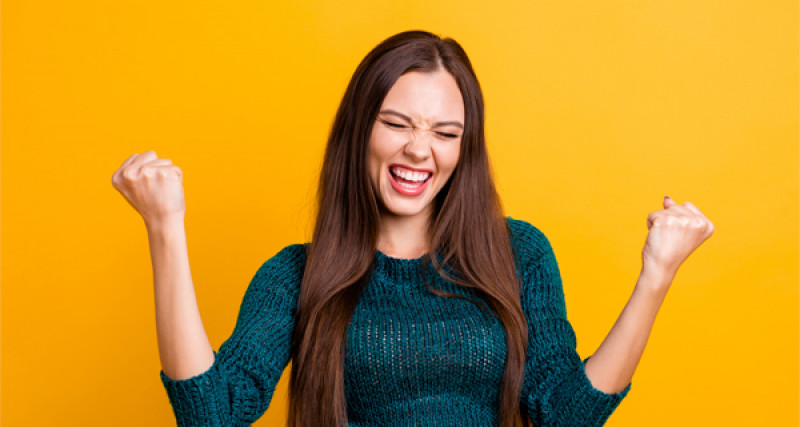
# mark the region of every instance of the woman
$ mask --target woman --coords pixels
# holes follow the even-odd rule
[[[195,300],[183,228],[184,209],[181,170],[151,151],[128,158],[112,178],[114,185],[141,214],[147,226],[154,272],[158,338],[162,369],[161,376],[179,425],[248,425],[264,414],[283,369],[291,358],[289,426],[491,425],[526,426],[528,417],[536,425],[602,425],[626,395],[656,315],[680,263],[713,232],[713,226],[694,205],[664,198],[664,209],[650,213],[641,274],[629,302],[605,340],[591,357],[581,361],[575,350],[575,335],[567,319],[559,271],[549,240],[531,224],[503,216],[490,172],[485,140],[482,93],[467,56],[456,41],[417,31],[394,35],[373,49],[357,68],[340,105],[329,138],[319,185],[319,208],[311,244],[288,246],[263,264],[247,288],[233,335],[214,353],[205,334]]]

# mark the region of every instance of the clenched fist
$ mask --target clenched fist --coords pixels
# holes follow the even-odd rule
[[[666,196],[663,203],[664,209],[650,213],[647,219],[647,224],[649,231],[642,253],[643,269],[671,278],[675,276],[679,267],[695,249],[714,233],[714,225],[695,205],[688,201],[681,205]]]
[[[183,220],[185,212],[185,206],[182,171],[168,159],[159,159],[154,151],[148,151],[141,154],[134,154],[124,161],[122,165],[112,174],[112,185],[117,189],[142,217],[148,227],[174,220]]]

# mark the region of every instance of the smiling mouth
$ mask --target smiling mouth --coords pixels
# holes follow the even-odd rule
[[[431,171],[419,171],[397,166],[393,166],[389,168],[390,180],[393,188],[400,193],[404,195],[413,196],[417,195],[423,192],[433,175]]]
[[[403,186],[411,188],[417,187],[425,182],[432,176],[432,172],[422,171],[415,171],[398,166],[394,166],[389,169],[393,177]]]

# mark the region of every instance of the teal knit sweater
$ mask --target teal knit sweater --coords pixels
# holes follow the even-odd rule
[[[475,298],[475,294],[436,275],[431,265],[423,265],[423,259],[396,259],[377,251],[370,279],[359,301],[347,331],[344,370],[349,426],[497,426],[499,393],[506,355],[505,332],[500,321],[465,299],[439,297],[429,291],[419,274],[426,267],[430,284],[447,292]],[[214,364],[205,372],[189,379],[173,380],[159,372],[179,426],[248,426],[262,415],[269,405],[276,385],[290,358],[290,344],[294,323],[294,313],[305,262],[305,245],[290,245],[260,266],[246,291],[234,331],[215,354]],[[528,323],[529,342],[520,402],[535,426],[602,426],[630,389],[630,384],[619,394],[608,394],[594,388],[585,373],[584,364],[576,352],[576,337],[567,317],[559,268],[548,240],[537,228],[525,222],[508,218],[521,289],[521,304]]]

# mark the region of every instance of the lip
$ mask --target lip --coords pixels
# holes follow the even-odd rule
[[[389,169],[396,166],[411,170],[417,172],[427,172],[433,174],[433,172],[431,169],[427,169],[415,168],[405,164],[394,163],[389,165]]]
[[[394,190],[403,195],[408,196],[416,196],[423,193],[433,178],[433,172],[427,169],[421,169],[409,167],[401,164],[392,164],[387,170],[387,175],[391,185],[394,189]],[[428,172],[432,174],[421,186],[412,189],[404,187],[397,182],[390,170],[395,166],[401,167],[418,172]]]

